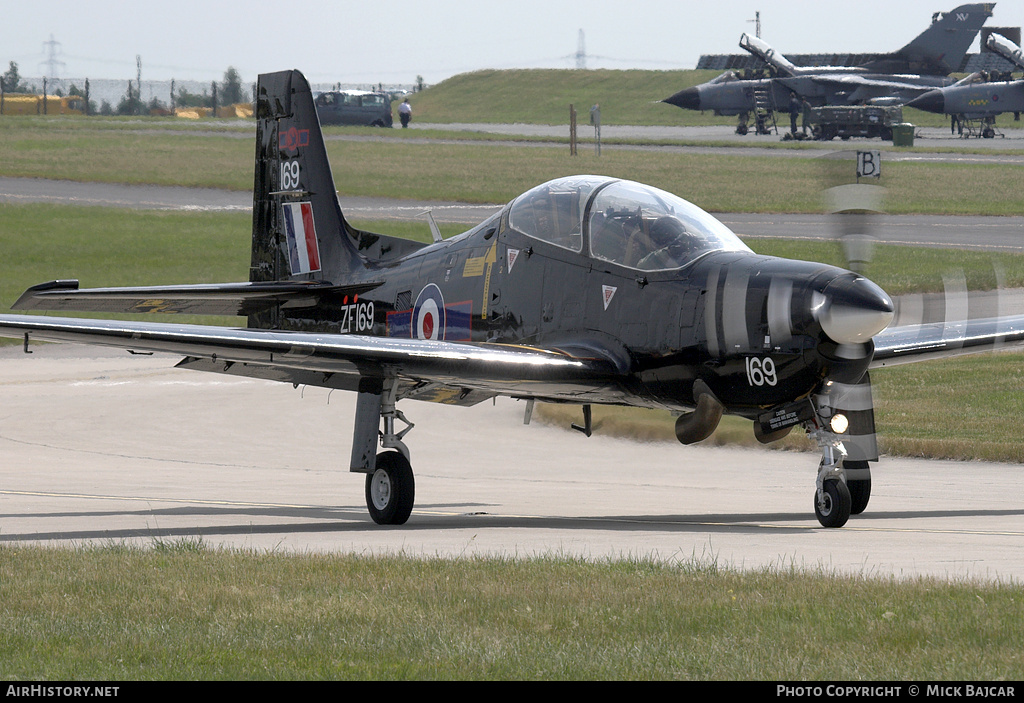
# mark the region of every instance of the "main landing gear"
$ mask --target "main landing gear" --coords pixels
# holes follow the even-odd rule
[[[364,378],[360,383],[356,406],[351,464],[350,471],[366,474],[365,485],[366,504],[371,518],[375,523],[383,525],[403,525],[410,517],[415,501],[415,482],[408,449],[401,439],[414,427],[396,407],[397,380],[393,378],[384,379]],[[399,432],[395,431],[395,420],[405,423],[406,427]],[[384,449],[391,450],[375,454],[378,442]],[[382,419],[384,430],[379,430]]]
[[[374,472],[366,475],[365,488],[366,503],[371,517],[375,523],[385,525],[397,525],[404,524],[411,514],[415,497],[415,481],[409,460],[399,450],[379,453],[376,458],[376,466]]]

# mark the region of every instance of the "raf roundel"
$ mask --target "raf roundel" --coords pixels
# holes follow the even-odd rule
[[[434,340],[443,339],[446,323],[444,301],[440,290],[436,284],[431,283],[423,288],[418,295],[414,308],[413,317],[413,333],[417,338]]]

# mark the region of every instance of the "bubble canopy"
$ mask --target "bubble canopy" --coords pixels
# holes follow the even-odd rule
[[[728,227],[693,204],[668,192],[639,183],[600,176],[576,176],[552,180],[528,191],[514,201],[509,212],[509,226],[526,235],[577,252],[583,252],[585,240],[592,257],[642,271],[669,270],[679,268],[712,251],[751,251]]]

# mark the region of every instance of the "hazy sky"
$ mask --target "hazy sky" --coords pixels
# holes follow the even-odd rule
[[[885,52],[900,48],[928,26],[933,12],[953,10],[954,0],[856,0],[783,3],[741,0],[574,0],[505,0],[391,0],[384,2],[341,0],[184,0],[119,2],[111,0],[10,0],[3,7],[4,33],[0,48],[0,69],[16,60],[23,76],[43,76],[50,38],[57,42],[58,78],[135,78],[137,56],[141,57],[143,79],[220,80],[228,66],[236,67],[245,81],[255,80],[257,73],[298,68],[313,82],[372,83],[413,83],[418,74],[431,84],[456,74],[486,68],[575,68],[580,29],[584,32],[588,68],[693,69],[702,53],[741,53],[737,45],[741,32],[754,33],[755,11],[761,11],[762,37],[783,54],[826,52]],[[987,26],[1024,26],[1024,2],[1001,0]]]

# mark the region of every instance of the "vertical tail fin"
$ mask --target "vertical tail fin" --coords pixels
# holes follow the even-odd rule
[[[348,271],[359,265],[359,259],[339,204],[316,109],[308,82],[298,70],[259,75],[256,100],[257,121],[250,282],[290,280],[341,283]]]
[[[910,72],[926,74],[945,75],[958,70],[968,50],[987,19],[991,17],[995,3],[975,3],[960,6],[949,12],[935,14],[931,25],[913,40],[896,52],[895,58],[905,61]]]

